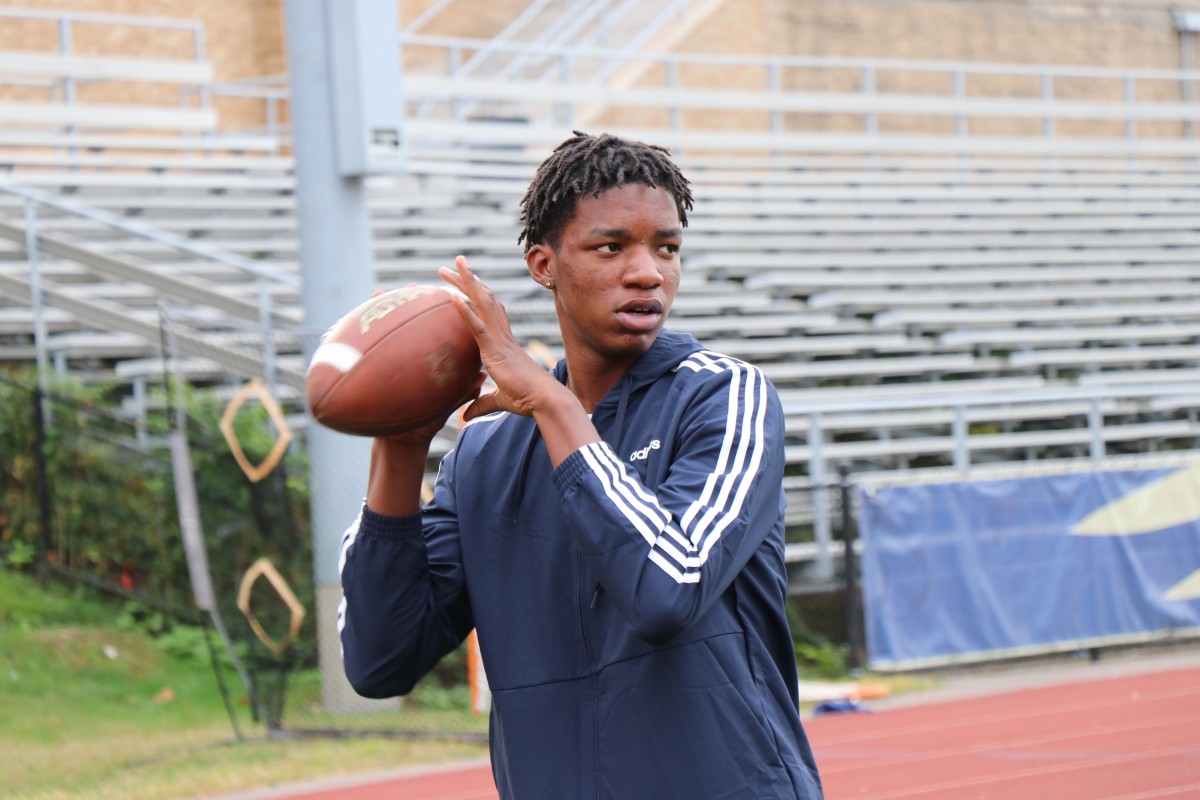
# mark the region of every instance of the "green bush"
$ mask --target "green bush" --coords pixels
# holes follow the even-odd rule
[[[169,413],[150,415],[140,438],[133,424],[119,415],[113,389],[56,382],[52,389],[43,450],[50,501],[49,562],[97,577],[127,592],[145,594],[167,608],[192,608],[191,584],[179,528],[171,460],[163,439],[174,420]],[[313,596],[307,465],[294,445],[274,472],[256,485],[249,481],[238,466],[218,426],[227,404],[213,392],[186,390],[189,443],[210,570],[223,615],[232,622],[241,618],[233,604],[242,575],[257,558],[268,556],[307,606]],[[34,373],[27,369],[0,370],[0,564],[29,571],[36,565],[41,533],[33,399]],[[236,436],[247,457],[257,464],[270,451],[276,437],[263,406],[248,402],[232,420]],[[264,601],[260,618],[269,630],[280,630],[273,604]],[[314,643],[298,642],[300,650],[314,651]],[[301,632],[312,637],[312,625]]]
[[[802,642],[796,642],[795,647],[798,669],[802,675],[829,679],[845,677],[848,671],[847,660],[847,647],[830,643],[818,645]]]

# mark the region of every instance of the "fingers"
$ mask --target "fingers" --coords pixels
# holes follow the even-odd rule
[[[483,393],[463,412],[463,419],[468,420],[497,411],[508,411],[524,414],[528,405],[524,400],[530,374],[526,362],[537,370],[539,376],[546,372],[534,362],[518,343],[513,333],[504,307],[491,290],[471,269],[465,256],[455,258],[455,268],[439,268],[439,275],[459,292],[453,294],[453,302],[474,336],[479,347],[484,368],[495,383],[495,391],[488,391],[482,387],[478,390]]]
[[[471,269],[466,256],[458,255],[455,260],[455,269],[444,267],[438,270],[440,276],[462,294],[454,295],[454,301],[465,321],[471,326],[483,345],[482,337],[495,333],[501,334],[509,328],[505,309],[488,287]]]
[[[475,306],[477,312],[485,309],[502,308],[489,288],[470,267],[467,258],[460,254],[455,260],[455,268],[439,268],[439,275],[449,282],[467,296]]]
[[[470,286],[479,280],[471,269],[465,256],[460,255],[455,258],[455,268],[442,267],[437,270],[442,278],[465,294],[471,296]]]
[[[475,400],[463,411],[462,416],[463,420],[468,421],[498,411],[505,410],[504,406],[499,402],[499,397],[497,393],[493,392],[480,396]]]
[[[456,301],[466,299],[468,308],[477,301],[476,292],[472,292],[480,282],[470,268],[465,257],[460,255],[455,258],[455,268],[441,267],[437,271],[441,278],[458,290],[461,295],[452,294]]]

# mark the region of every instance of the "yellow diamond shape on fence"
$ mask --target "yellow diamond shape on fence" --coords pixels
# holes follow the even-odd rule
[[[294,594],[286,581],[267,557],[261,557],[251,565],[242,578],[237,599],[237,607],[243,613],[255,634],[266,647],[277,654],[281,654],[298,633],[307,610]],[[290,612],[290,617],[288,631],[281,640],[274,640],[265,630],[250,608],[250,599],[253,586],[259,577],[265,577],[288,608]]]
[[[260,380],[255,379],[244,384],[230,401],[219,424],[220,429],[236,461],[251,482],[257,483],[269,474],[282,458],[292,440],[293,435],[279,406]],[[269,454],[257,466],[251,463],[244,452],[233,428],[233,421],[237,413],[252,395],[262,403],[279,434]]]

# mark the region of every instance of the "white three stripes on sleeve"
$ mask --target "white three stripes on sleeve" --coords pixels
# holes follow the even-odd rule
[[[345,566],[348,552],[357,538],[362,520],[362,510],[344,533],[339,549],[338,572],[340,578]],[[338,605],[336,624],[339,638],[344,629],[348,607],[344,593]]]
[[[719,455],[700,495],[677,523],[604,442],[587,445],[581,451],[590,470],[599,480],[606,496],[649,546],[648,558],[679,583],[699,583],[702,565],[724,532],[739,516],[764,454],[763,435],[767,402],[766,380],[759,370],[739,360],[700,351],[679,366],[697,371],[728,372],[730,381],[724,436]]]

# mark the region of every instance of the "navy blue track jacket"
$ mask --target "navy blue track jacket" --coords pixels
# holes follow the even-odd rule
[[[431,503],[411,517],[384,517],[365,508],[342,540],[340,563],[344,596],[339,618],[346,674],[356,691],[371,698],[404,694],[475,627],[492,694],[491,744],[494,775],[502,798],[561,800],[706,798],[821,798],[820,781],[799,717],[794,650],[784,612],[786,578],[783,554],[783,417],[776,391],[757,368],[710,351],[690,336],[665,330],[597,407],[591,419],[605,441],[579,449],[553,470],[533,419],[503,412],[470,423],[442,462]],[[565,382],[564,363],[555,372]]]

